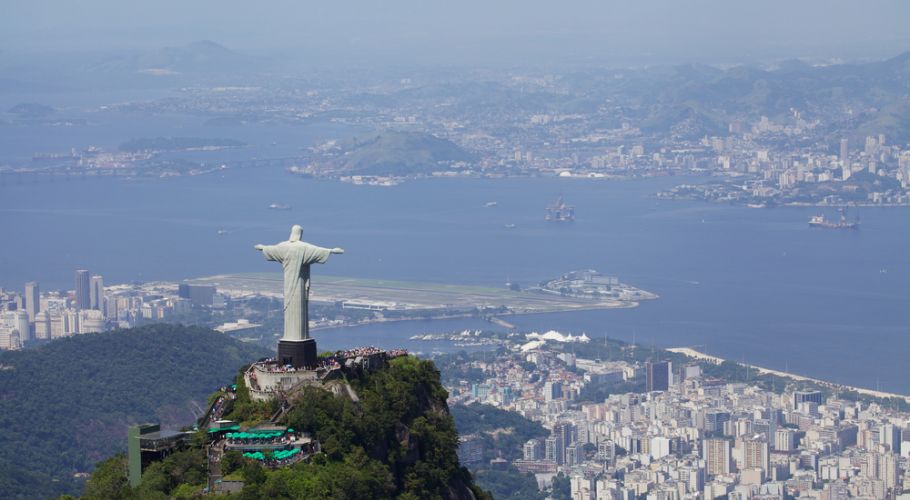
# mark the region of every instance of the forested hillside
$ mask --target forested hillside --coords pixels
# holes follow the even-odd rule
[[[153,420],[165,426],[190,425],[205,405],[206,397],[216,388],[229,382],[239,367],[268,354],[258,347],[246,345],[208,329],[175,325],[153,325],[134,329],[77,336],[58,340],[32,350],[0,353],[0,426],[6,437],[0,451],[0,491],[4,498],[37,498],[79,492],[81,485],[75,474],[91,470],[98,461],[126,448],[127,425]]]
[[[225,457],[221,462],[221,472],[244,482],[243,490],[234,498],[321,498],[358,499],[373,498],[482,500],[490,497],[474,484],[470,473],[460,465],[457,457],[458,435],[446,403],[447,395],[433,363],[403,355],[379,370],[348,372],[344,378],[357,396],[355,401],[345,395],[336,395],[321,387],[307,387],[288,401],[291,407],[280,423],[310,434],[321,443],[321,451],[307,461],[276,469],[268,469],[251,459]],[[104,462],[88,483],[86,498],[184,498],[202,491],[205,485],[205,453],[195,445],[147,468],[137,489],[127,486],[125,456],[114,457]],[[276,405],[251,401],[241,377],[237,376],[237,400],[227,418],[251,424],[266,421]]]

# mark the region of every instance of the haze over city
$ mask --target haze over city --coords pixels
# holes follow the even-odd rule
[[[712,62],[729,64],[796,57],[864,59],[891,56],[907,47],[910,37],[904,29],[910,6],[898,0],[875,0],[866,2],[810,0],[802,1],[729,2],[718,0],[669,1],[575,1],[565,4],[541,1],[465,2],[350,2],[336,3],[280,1],[264,5],[246,1],[170,1],[135,4],[112,1],[71,2],[11,0],[5,3],[5,14],[0,22],[0,41],[7,56],[26,49],[30,52],[119,51],[183,45],[197,40],[213,40],[237,50],[277,52],[297,63],[357,63],[443,65],[448,64],[525,66],[596,63],[601,64]]]

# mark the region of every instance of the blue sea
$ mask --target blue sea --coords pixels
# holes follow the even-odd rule
[[[180,279],[224,273],[276,270],[252,249],[255,244],[284,240],[294,222],[305,226],[305,239],[321,245],[345,247],[347,251],[313,272],[335,275],[502,286],[508,280],[528,285],[572,270],[592,268],[659,294],[661,298],[630,310],[594,311],[508,318],[526,331],[552,329],[663,346],[693,346],[719,356],[856,385],[910,393],[910,271],[905,254],[910,246],[910,209],[861,209],[862,227],[858,232],[809,229],[807,219],[818,211],[806,208],[751,209],[652,198],[654,192],[691,179],[671,178],[608,182],[550,178],[526,179],[443,179],[416,181],[384,189],[293,177],[280,168],[250,168],[197,177],[135,180],[0,175],[0,287],[21,289],[25,281],[38,280],[43,290],[73,288],[73,270],[84,267],[104,276],[106,283]],[[249,146],[212,155],[211,159],[288,157],[315,143],[356,133],[359,129],[316,120],[296,125],[252,122],[223,127],[206,126],[204,117],[185,114],[137,114],[103,109],[98,105],[179,95],[169,90],[153,95],[145,91],[121,94],[98,93],[0,95],[0,110],[21,102],[42,102],[58,109],[56,117],[84,119],[86,124],[72,127],[42,122],[0,122],[0,164],[28,165],[32,154],[98,146],[111,150],[130,138],[165,136],[223,137],[245,141]],[[444,343],[412,343],[407,338],[418,333],[494,327],[477,319],[424,322],[399,322],[316,332],[323,348],[357,345],[404,346],[427,353],[452,347]],[[577,207],[577,220],[568,224],[546,223],[543,209],[560,196]],[[271,202],[292,205],[289,211],[268,210]]]
[[[415,181],[388,188],[359,186],[295,177],[278,168],[249,168],[198,177],[130,180],[94,178],[5,178],[0,185],[0,287],[19,289],[25,281],[38,280],[43,289],[73,288],[73,269],[86,268],[105,277],[106,283],[179,279],[217,274],[276,270],[252,249],[255,244],[286,240],[291,224],[302,223],[307,241],[348,250],[313,272],[333,275],[502,286],[507,280],[527,285],[573,270],[591,268],[659,294],[661,298],[630,310],[576,312],[508,318],[523,329],[561,331],[611,337],[655,346],[693,346],[719,356],[851,384],[910,394],[910,273],[905,250],[910,247],[910,210],[897,208],[861,210],[862,227],[859,231],[813,230],[806,225],[815,208],[750,209],[652,198],[651,193],[690,179],[670,178],[610,182],[549,178],[525,179],[440,179]],[[400,323],[319,331],[316,335],[324,348],[366,344],[407,347],[428,352],[443,346],[408,343],[415,333],[493,327],[477,319]],[[544,208],[560,195],[576,207],[577,221],[562,224],[544,222]],[[270,203],[290,204],[290,211],[268,210]]]

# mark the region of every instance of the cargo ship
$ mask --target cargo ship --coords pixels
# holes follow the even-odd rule
[[[840,216],[838,221],[830,221],[823,215],[817,215],[810,218],[809,223],[809,227],[816,227],[828,229],[859,229],[859,219],[855,218],[852,222],[847,220],[845,209],[841,208],[839,211]]]
[[[564,202],[561,196],[553,205],[547,207],[545,220],[550,221],[556,221],[560,222],[567,221],[573,221],[575,218],[575,210],[573,206],[569,206]]]

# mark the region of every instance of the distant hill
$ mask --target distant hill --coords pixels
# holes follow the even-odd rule
[[[136,73],[151,76],[164,77],[171,76],[237,72],[241,69],[247,69],[257,63],[254,58],[238,53],[212,41],[198,41],[186,45],[175,47],[167,47],[109,60],[96,65],[93,70],[101,72],[124,73]]]
[[[56,111],[51,107],[38,103],[21,103],[14,106],[6,112],[17,115],[21,118],[42,118],[53,114]]]
[[[0,428],[4,434],[4,443],[0,450],[0,492],[4,498],[34,498],[77,492],[80,487],[73,473],[90,471],[99,460],[125,449],[127,425],[138,422],[160,421],[163,426],[179,426],[191,424],[213,390],[230,382],[238,367],[269,354],[258,347],[244,344],[208,329],[173,325],[154,325],[135,329],[84,335],[57,340],[35,349],[0,353]]]
[[[825,65],[811,65],[799,60],[786,60],[769,69],[744,66],[721,69],[704,65],[663,66],[638,70],[617,71],[618,77],[611,79],[592,79],[591,83],[573,80],[581,88],[588,87],[590,94],[621,104],[629,117],[639,119],[645,133],[669,134],[694,140],[707,135],[725,135],[728,124],[735,120],[755,121],[764,115],[775,121],[789,118],[796,109],[810,120],[818,118],[824,123],[834,123],[832,130],[836,141],[845,132],[860,140],[867,134],[884,133],[893,144],[910,141],[910,128],[905,117],[910,103],[910,51],[888,60],[864,63]]]
[[[785,60],[769,67],[741,66],[723,68],[702,64],[665,65],[637,68],[566,71],[545,84],[474,81],[449,81],[404,88],[394,92],[363,95],[363,102],[381,107],[391,107],[423,104],[430,106],[441,101],[457,103],[456,109],[466,110],[477,123],[489,118],[496,122],[503,116],[530,117],[536,114],[547,114],[567,119],[574,113],[589,114],[599,107],[613,110],[602,123],[591,123],[592,127],[617,128],[623,123],[631,123],[648,135],[659,137],[669,135],[684,139],[696,140],[708,135],[727,135],[731,122],[753,123],[765,116],[778,123],[791,120],[796,110],[809,122],[819,121],[822,127],[816,132],[831,135],[822,139],[834,144],[845,134],[861,145],[865,135],[885,134],[892,145],[910,141],[907,110],[910,106],[910,51],[886,60],[844,64],[815,64],[795,59]]]
[[[332,173],[343,175],[413,175],[424,174],[447,169],[450,163],[460,161],[472,161],[473,155],[451,141],[426,133],[391,131],[384,131],[373,135],[355,138],[343,147],[342,155],[327,166]]]

